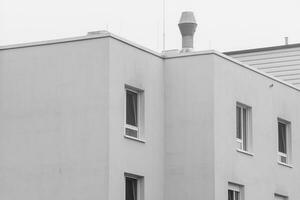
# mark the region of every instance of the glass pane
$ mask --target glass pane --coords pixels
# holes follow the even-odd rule
[[[138,132],[137,131],[132,129],[126,128],[126,135],[137,138],[138,136]]]
[[[286,124],[285,124],[278,122],[278,147],[279,152],[284,153],[286,154],[287,152],[286,143],[287,145],[286,134]]]
[[[136,199],[137,195],[137,180],[132,178],[126,177],[126,193],[125,197],[126,195],[126,200],[138,200]]]
[[[236,136],[239,140],[240,139],[242,138],[241,133],[241,109],[240,107],[236,107]]]
[[[280,161],[283,163],[287,163],[287,158],[283,156],[280,156]]]
[[[137,117],[138,109],[137,103],[138,98],[137,95],[139,94],[127,90],[126,93],[126,123],[133,126],[137,126],[138,124],[137,120],[138,116]]]
[[[240,193],[237,191],[235,191],[235,199],[233,200],[240,200]]]
[[[228,200],[234,200],[234,194],[232,190],[228,190]]]
[[[248,126],[247,121],[247,112],[246,108],[243,108],[243,137],[242,135],[243,141],[243,150],[247,150],[247,124]]]

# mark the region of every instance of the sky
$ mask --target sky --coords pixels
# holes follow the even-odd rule
[[[106,30],[126,39],[158,52],[162,51],[163,45],[163,0],[71,0],[0,0],[0,46],[11,44],[31,42],[86,35],[88,31]],[[289,37],[289,43],[300,43],[300,0],[165,0],[166,32],[166,49],[181,49],[181,36],[178,27],[178,22],[182,11],[194,11],[198,26],[195,35],[194,50],[203,50],[214,49],[218,51],[227,51],[272,46],[284,44],[284,37]]]

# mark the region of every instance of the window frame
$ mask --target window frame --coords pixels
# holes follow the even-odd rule
[[[140,96],[141,91],[128,86],[125,86],[125,108],[124,119],[125,117],[124,124],[124,135],[127,137],[138,139],[140,138],[140,126],[141,116],[140,118],[141,110]],[[132,126],[134,125],[127,124],[127,91],[129,91],[135,93],[137,96],[137,126]],[[136,131],[137,136],[135,137],[127,134],[126,129],[130,129],[131,130]]]
[[[291,163],[291,128],[291,122],[283,119],[282,118],[278,118],[277,121],[277,159],[278,163],[282,164],[287,165]],[[285,140],[286,149],[286,153],[281,152],[279,149],[279,142],[280,144],[279,137],[279,123],[286,125],[285,126],[286,142]],[[282,157],[286,159],[286,162],[282,161],[281,159]]]
[[[243,200],[244,198],[244,186],[230,182],[228,184],[227,194],[229,194],[229,191],[233,191],[233,198],[232,200]],[[238,193],[238,198],[236,199],[236,193]]]
[[[237,150],[240,151],[247,152],[251,152],[252,150],[252,109],[250,106],[237,102],[236,105],[235,109],[236,111],[236,126],[235,137],[237,145]],[[238,114],[237,109],[239,108],[240,110],[240,120],[239,118],[240,123],[239,128],[240,126],[240,132],[241,138],[236,137],[238,136]],[[245,122],[246,122],[246,126],[244,126],[244,116],[245,116],[246,117]],[[244,111],[245,111],[245,115],[244,115]]]
[[[127,178],[134,179],[137,181],[136,188],[136,195],[137,195],[135,200],[144,200],[144,177],[142,176],[137,175],[129,173],[124,173],[124,197],[125,197],[124,199],[126,200],[126,180]]]

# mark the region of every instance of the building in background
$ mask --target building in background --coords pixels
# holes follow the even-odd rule
[[[234,58],[242,62],[249,65],[254,68],[271,75],[288,83],[293,85],[298,88],[300,88],[300,44],[290,44],[286,43],[286,45],[276,46],[263,48],[243,50],[239,51],[225,52],[225,54]]]
[[[294,82],[289,82],[268,71],[264,71],[266,66],[258,67],[248,60],[252,59],[257,63],[266,63],[269,58],[278,56],[278,65],[282,64],[281,60],[289,59],[296,45],[290,45],[277,50],[290,53],[286,55],[272,53],[278,48],[224,53],[214,51],[193,51],[193,36],[196,26],[195,18],[188,12],[182,15],[180,27],[183,38],[183,49],[157,53],[128,41],[105,31],[94,32],[82,37],[1,47],[0,54],[0,198],[8,200],[16,199],[45,200],[103,200],[187,200],[202,199],[209,200],[300,199],[300,134],[300,90]]]

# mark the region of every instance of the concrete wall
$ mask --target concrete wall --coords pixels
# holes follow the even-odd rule
[[[108,199],[108,193],[108,78],[108,39],[99,39],[56,44],[14,49],[0,51],[0,195],[0,199],[11,200],[29,199],[34,200],[83,200]]]
[[[300,135],[299,137],[300,125],[299,121],[300,115],[300,92],[277,82],[271,80],[250,70],[226,60],[218,56],[214,56],[215,71],[214,78],[214,95],[215,145],[215,199],[222,200],[227,199],[227,187],[229,182],[245,185],[245,193],[246,199],[274,199],[274,192],[289,196],[289,199],[300,199],[300,191],[299,193],[300,179],[299,163],[300,161]],[[235,135],[236,133],[236,112],[235,107],[237,101],[243,103],[252,107],[253,147],[253,157],[236,151]],[[293,157],[292,164],[293,168],[280,165],[277,162],[277,134],[278,136],[277,121],[278,117],[291,121],[292,131],[292,153]],[[271,83],[275,86],[270,87]]]
[[[165,200],[189,200],[200,199],[211,200],[215,199],[214,194],[214,120],[213,112],[214,86],[213,75],[214,71],[212,54],[186,57],[172,58],[165,60],[165,150]]]
[[[160,58],[112,38],[109,41],[110,50],[109,59],[109,147],[109,161],[110,165],[109,172],[109,200],[125,200],[125,188],[124,173],[130,173],[144,177],[144,185],[145,189],[144,200],[163,200],[164,186],[164,87],[164,81],[163,60]],[[144,90],[143,94],[144,98],[144,128],[143,132],[145,143],[124,138],[124,125],[125,117],[124,109],[125,97],[125,84]]]

